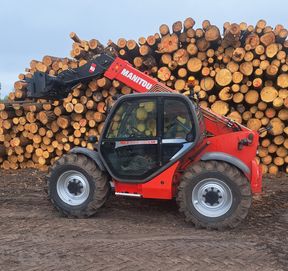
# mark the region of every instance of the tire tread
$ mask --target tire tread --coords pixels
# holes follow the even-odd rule
[[[242,220],[246,218],[247,214],[252,202],[252,198],[250,186],[246,177],[235,167],[225,162],[219,161],[200,161],[196,163],[189,166],[186,170],[181,179],[180,183],[178,187],[178,191],[176,199],[179,207],[179,211],[185,216],[185,220],[194,224],[196,228],[201,228],[221,230],[228,228],[234,228],[243,221]],[[201,220],[190,212],[185,194],[187,187],[199,173],[209,172],[210,171],[216,171],[220,172],[225,175],[236,185],[240,192],[240,200],[239,204],[234,212],[228,217],[220,221],[210,222],[205,221]]]
[[[80,154],[71,154],[66,154],[56,161],[49,170],[47,177],[48,196],[54,207],[63,215],[67,217],[82,218],[88,217],[94,215],[104,204],[109,196],[110,192],[110,185],[108,181],[108,176],[97,167],[95,163],[84,155]],[[64,166],[67,165],[73,165],[81,168],[88,174],[95,186],[94,192],[91,201],[83,208],[79,209],[63,209],[55,200],[51,192],[51,188],[52,182],[56,182],[51,177],[54,171],[60,166]]]

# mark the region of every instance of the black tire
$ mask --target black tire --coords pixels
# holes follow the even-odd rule
[[[51,168],[47,177],[48,195],[51,201],[58,211],[65,216],[79,218],[83,218],[91,216],[95,214],[99,208],[101,208],[109,196],[110,192],[110,184],[108,180],[108,176],[98,168],[94,162],[89,158],[80,154],[66,154],[58,160],[55,163]],[[62,196],[59,194],[57,184],[63,175],[69,172],[79,172],[78,176],[82,177],[85,181],[86,187],[90,188],[85,190],[88,191],[83,200],[85,200],[80,204],[72,205],[64,201]],[[73,182],[75,182],[73,178]]]
[[[184,173],[179,184],[177,197],[176,199],[179,206],[179,211],[184,214],[187,222],[192,222],[195,226],[199,228],[216,229],[220,230],[228,228],[235,228],[247,215],[252,202],[252,198],[250,186],[246,177],[235,167],[227,163],[219,161],[209,161],[205,162],[198,162],[189,166]],[[222,195],[216,186],[219,184],[224,187],[226,199],[222,199]],[[213,208],[214,204],[219,206],[219,216],[213,216],[214,209]],[[217,184],[213,188],[213,182]],[[199,193],[204,191],[204,194]]]

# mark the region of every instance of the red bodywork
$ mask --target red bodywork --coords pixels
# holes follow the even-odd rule
[[[262,186],[262,173],[260,167],[257,163],[255,158],[259,139],[258,133],[241,125],[241,131],[234,131],[232,126],[238,125],[226,118],[213,113],[208,109],[202,108],[202,113],[204,118],[205,128],[209,136],[205,137],[198,146],[195,146],[191,151],[160,174],[144,184],[134,183],[125,183],[114,180],[115,188],[115,192],[134,194],[139,194],[144,198],[171,199],[176,195],[178,185],[183,171],[191,162],[191,157],[193,157],[193,163],[200,160],[203,154],[210,152],[219,152],[227,154],[239,159],[249,168],[250,173],[244,173],[250,182],[252,192],[257,193],[261,192]],[[116,79],[130,87],[136,91],[141,93],[160,90],[168,92],[175,92],[144,73],[134,68],[127,62],[117,57],[108,70],[103,74],[110,79]],[[242,150],[238,150],[238,144],[240,140],[247,138],[249,134],[253,134],[253,140],[248,146],[244,146]]]

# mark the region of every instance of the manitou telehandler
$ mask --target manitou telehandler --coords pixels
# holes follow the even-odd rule
[[[105,202],[112,190],[118,196],[125,196],[169,200],[176,198],[180,210],[189,222],[193,222],[196,226],[213,229],[233,228],[245,218],[251,205],[252,193],[261,192],[262,176],[261,171],[255,159],[258,143],[259,134],[235,122],[198,106],[193,94],[189,97],[179,94],[146,74],[134,68],[127,62],[109,53],[105,52],[95,56],[86,64],[76,69],[67,70],[55,77],[37,71],[32,79],[28,79],[28,98],[64,99],[76,85],[101,76],[120,81],[133,89],[137,93],[118,97],[106,119],[103,131],[97,144],[95,138],[88,139],[95,145],[95,150],[77,147],[56,161],[50,169],[48,177],[48,194],[55,207],[65,216],[81,218],[93,215]]]

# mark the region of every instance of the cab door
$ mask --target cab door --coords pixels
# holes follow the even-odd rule
[[[159,113],[157,97],[153,96],[151,97],[126,99],[113,110],[110,123],[105,129],[100,144],[100,154],[110,173],[114,177],[119,180],[135,180],[140,182],[155,173],[161,166],[159,126]]]

